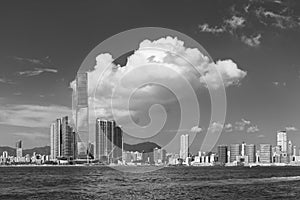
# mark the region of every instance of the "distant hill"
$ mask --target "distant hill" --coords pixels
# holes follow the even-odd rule
[[[7,151],[9,156],[15,156],[16,154],[16,149],[11,147],[5,146],[1,147],[0,148],[0,155],[2,156],[4,151]]]
[[[155,143],[151,142],[143,142],[145,143],[131,144],[126,144],[125,142],[123,147],[125,151],[135,151],[148,153],[149,152],[153,152],[153,149],[157,147],[157,148],[161,148],[160,146]]]
[[[149,152],[153,152],[153,149],[157,147],[157,148],[161,148],[160,146],[155,143],[151,142],[143,142],[145,143],[131,144],[126,144],[125,142],[123,147],[125,151],[135,151],[148,153]],[[45,146],[43,147],[37,147],[29,149],[24,149],[23,152],[23,156],[27,154],[32,155],[33,155],[33,152],[36,152],[37,154],[46,155],[50,155],[50,146]],[[2,155],[3,151],[7,151],[9,156],[16,156],[16,149],[11,147],[5,146],[1,147],[0,148],[0,155]]]
[[[33,152],[36,152],[37,154],[46,155],[50,155],[50,146],[46,146],[44,147],[36,147],[31,149],[27,149],[23,150],[23,154],[26,155],[26,154],[33,155]]]

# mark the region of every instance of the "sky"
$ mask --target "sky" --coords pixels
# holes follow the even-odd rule
[[[287,130],[289,138],[300,148],[300,91],[300,61],[299,57],[300,47],[300,3],[296,1],[257,1],[253,0],[241,1],[227,1],[213,0],[211,1],[176,1],[150,2],[128,1],[82,1],[78,2],[68,1],[51,1],[47,2],[29,1],[4,1],[0,9],[0,146],[13,146],[18,139],[22,139],[25,148],[49,145],[50,123],[57,118],[67,115],[71,115],[71,99],[72,89],[69,85],[75,78],[77,72],[83,60],[94,47],[109,37],[125,30],[142,27],[160,27],[172,29],[184,33],[202,45],[215,62],[231,60],[245,75],[226,87],[227,107],[226,119],[222,133],[217,144],[227,144],[245,141],[249,143],[268,143],[275,144],[277,130]],[[206,130],[220,127],[218,122],[213,123],[214,127],[208,127],[210,116],[210,105],[208,92],[203,88],[197,92],[200,100],[201,120],[194,128],[198,130],[193,145],[195,151],[200,147]],[[160,138],[153,141],[160,144]],[[184,131],[190,131],[192,125]]]

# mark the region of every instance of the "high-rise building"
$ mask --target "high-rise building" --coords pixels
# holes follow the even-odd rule
[[[281,149],[282,153],[287,153],[287,135],[286,131],[279,131],[277,134],[277,146],[281,146]]]
[[[62,147],[61,145],[62,151],[62,156],[68,158],[75,158],[76,156],[76,144],[75,146],[76,141],[76,137],[75,132],[74,132],[72,127],[70,126],[69,125],[68,117],[66,116],[62,118],[61,123],[62,121],[61,127],[61,131]]]
[[[78,158],[87,158],[89,153],[88,151],[89,147],[89,114],[88,93],[88,73],[83,71],[79,71],[77,74],[76,79],[76,88],[73,92],[72,97],[72,107],[74,111],[73,116],[74,114],[75,122],[75,132],[77,132],[76,138],[77,138],[78,145],[77,143],[78,148],[77,150],[78,156]]]
[[[188,156],[189,152],[189,138],[188,134],[184,134],[186,135],[181,135],[180,140],[180,158],[184,160],[185,161]]]
[[[230,147],[230,162],[238,161],[237,158],[237,157],[241,155],[241,145],[239,144],[231,144]]]
[[[115,163],[122,160],[123,137],[122,129],[116,125],[115,121],[103,120],[99,119],[96,119],[96,125],[95,146],[95,159],[106,162],[111,163]]]
[[[291,140],[289,140],[288,143],[288,147],[287,151],[288,161],[289,162],[293,160],[293,145]]]
[[[272,162],[276,163],[280,163],[281,161],[281,154],[282,154],[281,150],[281,146],[276,146],[272,147]]]
[[[221,164],[226,164],[228,161],[228,153],[227,155],[228,151],[228,146],[226,145],[219,145],[218,148],[218,162]]]
[[[285,131],[279,131],[277,134],[277,146],[280,146],[281,150],[281,163],[287,163],[289,162],[288,149],[287,132]]]
[[[162,149],[159,149],[157,146],[153,151],[154,163],[157,164],[161,164],[165,163],[166,157],[166,150]]]
[[[50,157],[52,160],[55,159],[55,152],[54,154],[55,150],[55,141],[54,139],[55,133],[54,129],[55,131],[55,125],[56,125],[55,123],[51,123],[50,128]]]
[[[256,146],[253,144],[249,144],[245,146],[245,155],[248,156],[248,162],[251,163],[255,163],[256,161]]]
[[[7,151],[3,151],[3,158],[8,158],[8,152]]]
[[[52,123],[50,127],[50,139],[51,155],[51,159],[57,159],[57,158],[62,156],[62,151],[61,147],[62,143],[61,126],[61,119],[56,119],[55,122]]]
[[[16,142],[16,156],[18,160],[23,157],[22,146],[22,141],[20,140]]]
[[[241,146],[241,156],[245,156],[246,154],[245,150],[246,146],[246,144],[244,141]]]
[[[123,147],[123,133],[121,127],[117,126],[113,129],[115,129],[113,135],[113,162],[116,163],[119,161],[122,161]]]
[[[67,159],[72,159],[76,158],[77,143],[76,140],[76,134],[73,130],[73,128],[69,125],[68,118],[67,116],[53,122],[50,127],[50,147],[51,159],[56,159],[62,157],[69,158]]]
[[[296,146],[293,146],[293,156],[297,156],[297,150]]]
[[[260,156],[259,156],[261,164],[262,163],[271,163],[272,159],[272,145],[268,144],[260,144]]]

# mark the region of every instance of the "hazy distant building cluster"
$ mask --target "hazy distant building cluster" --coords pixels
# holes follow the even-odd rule
[[[277,143],[274,147],[270,144],[260,144],[257,146],[254,144],[248,144],[244,143],[240,144],[220,145],[217,148],[217,153],[208,152],[210,153],[199,152],[197,156],[192,156],[187,153],[185,153],[189,151],[186,145],[186,141],[188,141],[188,135],[182,135],[180,143],[180,157],[178,158],[183,164],[190,165],[208,166],[217,165],[229,166],[248,165],[300,165],[300,156],[297,155],[297,148],[293,144],[291,140],[288,140],[287,133],[286,131],[279,131],[277,134]],[[179,160],[176,164],[180,164]],[[188,157],[185,156],[188,154]]]
[[[1,156],[0,154],[0,164],[3,165],[20,165],[20,164],[24,165],[28,165],[32,164],[37,165],[44,164],[50,161],[49,155],[46,155],[36,154],[34,151],[32,155],[26,154],[25,156],[23,153],[23,145],[21,140],[20,140],[16,142],[15,151],[15,156],[11,155],[6,151],[3,151]]]

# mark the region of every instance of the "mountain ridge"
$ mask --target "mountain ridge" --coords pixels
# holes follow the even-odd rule
[[[131,144],[124,143],[123,147],[125,151],[137,151],[141,153],[143,152],[148,153],[148,152],[152,152],[154,148],[161,148],[160,146],[155,143],[151,142],[141,142],[143,143]],[[32,155],[33,155],[33,152],[36,152],[36,154],[46,155],[50,155],[50,146],[44,146],[42,147],[36,147],[28,149],[24,149],[23,152],[23,156],[27,154]],[[16,156],[16,148],[11,147],[7,146],[0,146],[0,155],[2,155],[4,151],[7,151],[9,156]]]

